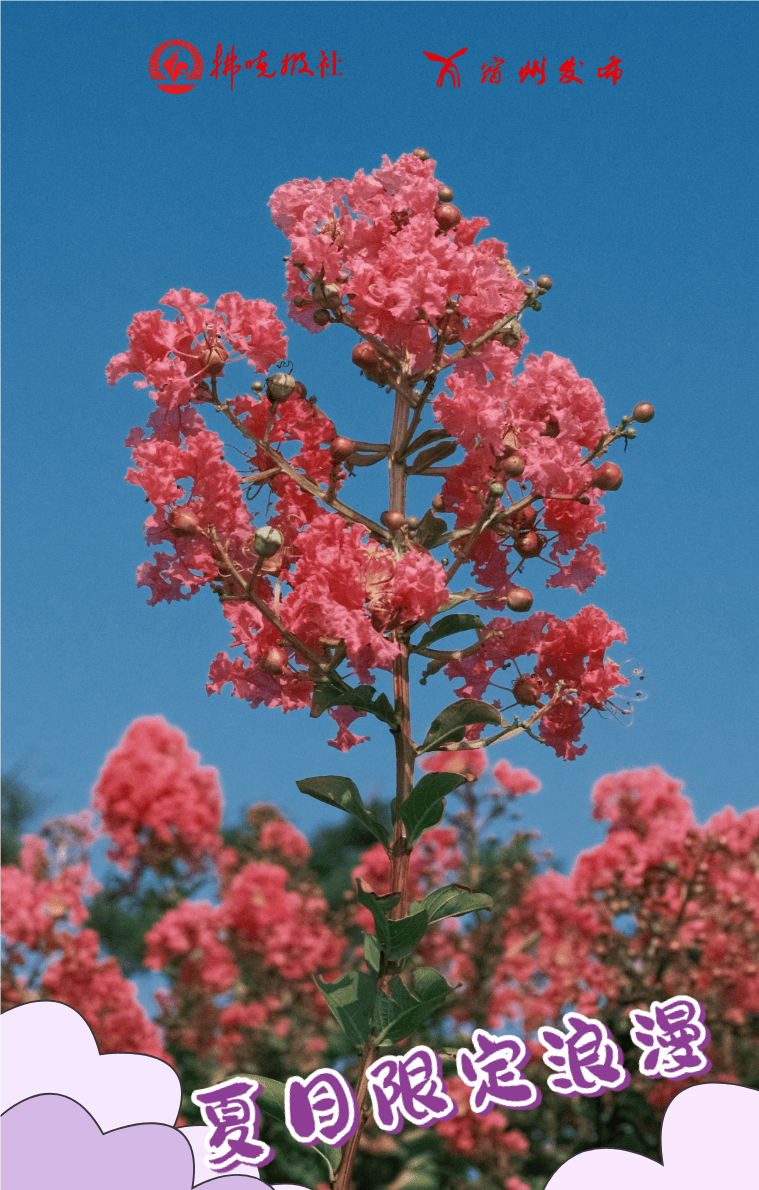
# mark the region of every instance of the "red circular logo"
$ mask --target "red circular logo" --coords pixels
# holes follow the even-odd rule
[[[161,90],[173,94],[183,93],[192,90],[196,82],[202,77],[203,69],[202,56],[195,46],[183,40],[173,39],[161,44],[154,50],[149,62],[149,74]],[[187,57],[191,58],[191,66],[187,61]]]

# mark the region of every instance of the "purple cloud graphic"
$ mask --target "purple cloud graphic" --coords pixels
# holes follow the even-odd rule
[[[193,1151],[183,1132],[165,1124],[141,1123],[119,1128],[104,1134],[89,1113],[77,1103],[65,1096],[44,1094],[23,1101],[5,1113],[2,1120],[2,1180],[5,1190],[109,1190],[191,1190],[193,1183]],[[206,1185],[223,1190],[251,1190],[251,1178],[232,1174],[223,1178],[214,1178]]]
[[[574,1156],[553,1175],[545,1190],[638,1190],[714,1190],[717,1186],[730,1190],[746,1190],[759,1185],[759,1162],[757,1158],[757,1138],[759,1134],[759,1091],[727,1084],[713,1083],[688,1088],[675,1097],[667,1110],[662,1127],[663,1166],[641,1156],[618,1150],[597,1149]]]
[[[0,1016],[3,1076],[0,1103],[3,1112],[21,1101],[40,1094],[65,1095],[82,1105],[105,1132],[131,1124],[146,1122],[173,1125],[177,1119],[181,1098],[180,1078],[168,1064],[154,1057],[135,1054],[100,1055],[96,1041],[86,1021],[74,1010],[58,1002],[44,1001],[21,1005]]]
[[[207,1126],[174,1127],[181,1100],[180,1082],[173,1068],[155,1057],[135,1054],[101,1054],[87,1022],[75,1010],[53,1000],[17,1006],[0,1016],[0,1043],[2,1047],[2,1177],[4,1190],[139,1190],[190,1190],[194,1186],[216,1187],[223,1179],[223,1190],[270,1190],[251,1167],[240,1167],[219,1178],[205,1165]],[[303,1190],[307,1188],[283,1186],[275,1190]]]

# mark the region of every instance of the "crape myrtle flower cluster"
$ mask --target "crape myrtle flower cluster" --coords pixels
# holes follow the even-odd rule
[[[227,293],[211,308],[203,294],[173,288],[163,299],[174,320],[157,311],[137,315],[129,329],[130,350],[110,361],[108,381],[136,373],[156,404],[147,427],[128,434],[134,465],[127,476],[155,507],[145,533],[158,552],[137,572],[153,603],[189,598],[206,585],[218,596],[231,631],[233,654],[219,653],[210,667],[208,693],[226,687],[251,704],[330,714],[338,729],[330,744],[343,752],[368,739],[351,728],[370,714],[390,730],[397,759],[391,827],[374,813],[350,778],[333,775],[299,779],[300,791],[348,813],[377,840],[357,872],[354,917],[335,928],[320,890],[308,876],[306,850],[281,827],[260,833],[246,855],[212,852],[213,789],[204,785],[204,811],[187,831],[172,820],[176,809],[160,783],[149,829],[137,828],[120,781],[98,791],[114,808],[123,862],[182,864],[188,873],[215,860],[221,883],[221,906],[179,899],[147,935],[147,964],[174,972],[172,991],[161,998],[166,1042],[228,1062],[258,1029],[316,1064],[326,1006],[359,1061],[355,1077],[358,1125],[332,1170],[334,1190],[348,1190],[369,1116],[369,1073],[383,1046],[404,1040],[447,1001],[452,988],[442,972],[466,964],[469,932],[458,920],[495,905],[476,875],[461,885],[455,875],[476,852],[475,819],[444,827],[445,797],[470,781],[478,766],[430,770],[415,784],[414,767],[424,755],[474,752],[526,731],[568,760],[580,754],[583,717],[592,709],[614,708],[613,695],[628,682],[606,652],[625,632],[592,605],[566,621],[533,608],[526,577],[548,566],[548,585],[586,591],[603,570],[598,548],[587,540],[602,529],[600,493],[620,488],[622,469],[603,457],[618,438],[626,445],[655,411],[644,402],[610,428],[598,392],[554,354],[524,359],[523,314],[539,311],[552,278],[518,276],[500,240],[480,237],[488,221],[464,217],[423,149],[350,179],[297,180],[280,187],[271,198],[273,220],[290,242],[286,273],[290,317],[311,333],[329,333],[346,345],[360,385],[386,390],[387,424],[372,442],[347,437],[290,369],[283,326],[270,304]],[[440,711],[419,742],[412,736],[410,665],[423,663],[422,684],[444,669],[458,698]],[[387,466],[387,508],[364,511],[349,494],[358,467]],[[224,440],[206,425],[205,414],[220,415],[238,435],[239,471],[226,460]],[[244,360],[260,375],[246,392],[227,391],[229,368]],[[494,806],[535,786],[528,775],[508,772]],[[374,687],[377,671],[392,673],[392,700]],[[343,952],[357,935],[363,939],[361,966]],[[494,614],[490,620],[458,609],[466,603]],[[452,649],[444,642],[465,632],[472,642]],[[517,677],[509,687],[496,680],[513,665]],[[484,701],[491,686],[508,696]],[[288,852],[272,863],[271,847]],[[440,481],[430,500],[429,478]]]
[[[549,1128],[557,1107],[547,1068],[551,1040],[570,1006],[605,1025],[621,1048],[631,1087],[615,1091],[615,1100],[635,1091],[659,1115],[681,1087],[704,1081],[747,1082],[756,1068],[759,1001],[759,810],[736,814],[729,806],[700,826],[679,782],[653,768],[608,774],[593,789],[593,815],[607,826],[604,842],[582,854],[567,877],[552,871],[531,875],[520,862],[498,860],[491,914],[434,922],[411,956],[412,968],[434,965],[445,974],[451,989],[430,1026],[419,1025],[399,1051],[424,1044],[444,1059],[444,1083],[459,1112],[433,1126],[449,1159],[459,1159],[519,1190],[540,1147],[533,1130]],[[309,973],[317,970],[332,982],[341,970],[363,970],[365,953],[356,941],[356,924],[376,935],[376,922],[357,895],[331,911],[308,865],[311,850],[303,836],[271,807],[255,806],[249,813],[249,841],[225,846],[218,829],[196,844],[190,861],[218,878],[218,895],[207,901],[179,897],[148,933],[146,963],[165,977],[169,988],[158,994],[158,1021],[149,1020],[114,958],[100,958],[101,942],[86,916],[97,886],[90,876],[88,852],[97,834],[88,812],[53,823],[25,839],[19,863],[2,868],[5,942],[3,1001],[5,1008],[43,997],[72,1005],[89,1021],[103,1052],[145,1052],[174,1062],[195,1079],[186,1092],[249,1072],[265,1082],[338,1065],[352,1078],[350,1046],[338,1050],[336,1033]],[[135,723],[107,760],[94,792],[108,833],[121,829],[113,807],[124,803],[117,776],[129,790],[140,772],[148,786],[166,781],[164,796],[187,790],[177,804],[175,828],[180,839],[191,840],[210,776],[179,732],[159,720]],[[523,1077],[541,1090],[548,1115],[510,1103],[483,1115],[470,1069],[457,1079],[454,1058],[460,1048],[477,1053],[477,1037],[513,1034],[517,1022],[530,1052]],[[473,863],[484,864],[483,835],[471,858],[455,816],[425,834],[412,856],[409,880],[414,900],[453,878],[460,887],[474,882]],[[486,774],[482,752],[461,751],[431,756],[424,767],[437,772],[443,758],[453,773],[473,764],[482,784],[465,788],[482,809],[536,790],[537,779],[501,760]],[[687,996],[703,1006],[710,1069],[685,1078],[665,1057],[681,1032],[691,1045],[693,1018],[673,1012]],[[165,856],[149,843],[152,807],[143,800],[133,812],[133,838],[146,840],[144,853],[129,847],[126,882],[145,864],[145,877],[168,879]],[[365,849],[353,874],[358,892],[370,887],[381,897],[389,888],[390,861],[381,847]],[[583,1104],[568,1098],[561,1121],[583,1139]],[[167,770],[157,740],[176,748],[176,763]],[[366,1131],[369,1161],[379,1126],[370,1124]],[[272,1119],[262,1101],[263,1140]],[[656,1046],[665,1009],[665,1049]]]
[[[337,334],[364,377],[396,398],[388,440],[368,443],[344,437],[296,377],[282,370],[287,350],[284,328],[271,304],[226,293],[211,308],[203,294],[173,289],[160,300],[176,314],[137,313],[129,329],[129,349],[108,365],[109,383],[135,372],[155,403],[146,431],[135,427],[127,438],[135,465],[126,478],[142,488],[155,510],[146,523],[147,542],[158,550],[138,571],[138,582],[151,588],[150,603],[190,598],[205,586],[216,592],[231,630],[233,655],[220,652],[211,664],[208,693],[227,686],[253,706],[328,709],[339,728],[332,745],[343,751],[370,737],[350,731],[353,721],[369,712],[395,728],[387,708],[369,700],[350,680],[370,688],[377,670],[390,670],[414,651],[428,662],[422,681],[444,668],[461,699],[481,701],[503,667],[522,661],[507,704],[529,710],[529,725],[566,760],[578,755],[583,715],[607,705],[627,681],[605,651],[625,633],[598,608],[588,607],[566,622],[544,612],[519,620],[534,602],[524,578],[548,569],[547,585],[586,591],[604,570],[598,547],[588,539],[603,528],[600,495],[623,482],[618,464],[599,461],[616,438],[633,439],[632,420],[649,421],[654,409],[644,402],[612,430],[594,385],[553,353],[524,358],[523,312],[539,310],[552,279],[517,276],[501,240],[478,237],[488,220],[463,217],[422,149],[352,179],[297,180],[277,188],[271,200],[272,218],[292,244],[286,267],[289,317],[312,333]],[[345,501],[354,469],[379,463],[389,466],[389,506],[381,516],[366,514]],[[246,463],[241,474],[224,458],[224,442],[205,422],[204,409],[219,411],[241,436]],[[421,625],[469,600],[500,614],[487,621],[458,613],[432,641],[410,639]],[[439,476],[440,490],[427,510],[408,516],[406,489],[413,476]],[[220,389],[235,361],[244,361],[268,379],[255,381],[250,392],[222,397]],[[475,632],[474,644],[456,651],[432,646],[455,629]],[[482,722],[468,721],[467,741],[481,747]],[[265,489],[271,494],[265,515],[247,497]],[[452,581],[462,567],[475,585],[458,591]],[[494,700],[489,721],[499,726],[501,702]]]

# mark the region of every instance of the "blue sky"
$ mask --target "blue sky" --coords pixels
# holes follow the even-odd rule
[[[516,266],[552,274],[554,288],[528,326],[532,350],[567,355],[603,394],[611,421],[648,399],[658,411],[626,453],[624,488],[607,498],[607,532],[600,541],[608,572],[589,595],[627,630],[629,642],[612,655],[645,672],[646,695],[630,728],[592,717],[584,758],[565,764],[527,739],[494,751],[540,776],[544,792],[522,801],[523,818],[566,863],[601,836],[589,817],[590,785],[606,771],[657,764],[684,781],[701,820],[728,802],[740,809],[756,804],[757,665],[755,515],[757,262],[756,91],[757,6],[743,3],[3,3],[4,272],[4,768],[19,766],[48,797],[48,813],[69,813],[84,806],[103,759],[136,716],[163,713],[220,772],[230,822],[253,800],[275,801],[303,830],[334,817],[296,791],[297,778],[330,771],[350,774],[365,793],[391,791],[393,751],[381,732],[345,757],[326,747],[325,724],[204,693],[208,663],[229,637],[213,595],[150,609],[133,573],[148,554],[140,529],[146,510],[138,490],[124,483],[127,432],[147,419],[149,400],[126,380],[108,389],[103,371],[110,356],[126,348],[126,325],[173,286],[281,302],[285,240],[270,222],[267,201],[275,187],[295,177],[350,176],[422,144],[466,215],[485,215]],[[289,358],[344,434],[371,439],[377,404],[348,361],[351,343],[332,332],[316,337],[292,327]],[[149,79],[148,62],[154,48],[171,37],[190,41],[204,57],[204,77],[190,94],[166,95]],[[272,79],[208,77],[218,43],[245,62],[265,49]],[[282,57],[303,51],[313,71],[323,51],[341,58],[342,78],[279,74]],[[463,47],[460,88],[434,86],[438,71],[422,51],[448,55]],[[452,698],[444,678],[416,690],[419,725]],[[546,84],[519,83],[519,67],[546,56]],[[579,609],[574,591],[535,601],[564,616]],[[501,84],[481,83],[481,63],[503,58]],[[613,54],[625,70],[617,85],[596,75]],[[560,84],[558,66],[572,55],[582,84]]]

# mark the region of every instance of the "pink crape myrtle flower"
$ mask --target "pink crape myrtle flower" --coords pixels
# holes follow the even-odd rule
[[[515,768],[505,759],[498,762],[493,768],[493,775],[497,781],[507,793],[514,797],[529,793],[538,792],[542,787],[541,783],[527,768]]]
[[[450,772],[463,774],[470,780],[475,780],[481,776],[487,767],[487,757],[483,749],[473,750],[450,751],[435,753],[423,757],[419,766],[426,772]]]
[[[440,200],[434,161],[415,151],[348,179],[297,179],[277,188],[270,201],[273,221],[290,242],[286,271],[289,318],[314,334],[332,325],[368,382],[399,398],[394,445],[355,443],[339,430],[296,377],[276,372],[247,393],[223,393],[236,363],[244,360],[262,375],[289,365],[284,328],[270,304],[226,293],[211,307],[202,293],[172,288],[161,301],[175,316],[156,310],[137,314],[128,330],[129,348],[107,367],[109,384],[134,373],[155,404],[146,429],[134,427],[126,440],[134,460],[126,479],[143,490],[153,510],[145,523],[146,540],[155,553],[138,568],[138,585],[150,588],[149,604],[187,600],[208,587],[220,601],[232,640],[210,663],[207,693],[225,690],[254,707],[327,710],[338,727],[330,746],[345,752],[370,738],[353,727],[367,704],[349,690],[375,684],[378,672],[396,670],[415,630],[463,595],[449,585],[461,566],[477,606],[499,614],[481,636],[480,648],[444,668],[461,698],[484,698],[500,665],[524,656],[537,658],[515,702],[537,709],[540,737],[565,760],[585,752],[579,741],[586,711],[607,708],[626,680],[605,652],[625,634],[596,608],[587,607],[566,623],[537,611],[527,621],[504,616],[504,605],[521,615],[533,597],[521,584],[541,572],[546,585],[586,592],[606,569],[592,536],[603,532],[603,507],[593,463],[613,441],[600,393],[567,360],[549,352],[528,356],[520,316],[553,284],[528,283],[508,261],[505,242],[484,235],[487,219],[466,217]],[[367,515],[344,494],[356,467],[390,464],[390,508]],[[405,486],[418,476],[441,478],[431,509],[408,518]],[[242,437],[235,468],[226,444],[201,415],[209,404]],[[398,439],[404,402],[409,441]],[[275,548],[264,556],[259,549],[263,530]],[[417,434],[425,408],[432,423]],[[386,516],[402,520],[390,531]]]
[[[137,719],[127,731],[118,746],[109,755],[93,790],[93,804],[101,812],[104,829],[115,842],[108,856],[125,871],[140,854],[158,862],[179,859],[196,871],[202,867],[206,856],[215,854],[221,846],[219,831],[222,812],[222,798],[216,770],[198,765],[199,755],[188,747],[186,736],[158,717]]]

